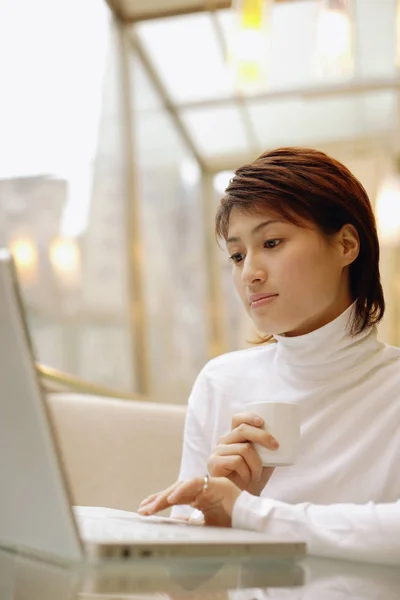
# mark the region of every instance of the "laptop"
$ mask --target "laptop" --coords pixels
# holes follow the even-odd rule
[[[213,557],[262,557],[271,560],[296,560],[305,555],[306,543],[274,540],[260,533],[182,523],[173,519],[141,516],[123,511],[72,507],[69,485],[44,394],[35,365],[34,355],[12,256],[7,249],[0,249],[0,479],[1,483],[0,504],[0,547],[17,549],[22,552],[65,561],[97,561],[117,557],[127,560],[148,558]]]

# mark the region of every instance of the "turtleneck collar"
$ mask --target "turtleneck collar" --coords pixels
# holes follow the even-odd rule
[[[378,345],[376,327],[368,328],[355,336],[350,333],[350,325],[355,309],[355,302],[338,317],[324,326],[307,334],[288,338],[284,335],[273,335],[277,342],[276,353],[276,358],[280,366],[287,365],[295,375],[302,375],[313,380],[323,380],[337,371],[339,373],[342,368],[348,369],[365,357],[365,353],[373,351]]]

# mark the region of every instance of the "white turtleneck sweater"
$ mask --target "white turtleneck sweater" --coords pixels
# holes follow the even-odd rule
[[[350,307],[338,318],[312,333],[297,337],[275,336],[278,343],[223,355],[209,362],[198,377],[189,400],[180,477],[183,481],[207,473],[207,461],[219,439],[230,430],[232,416],[245,411],[248,403],[256,401],[289,401],[299,404],[301,413],[301,443],[298,458],[294,466],[277,468],[259,498],[243,491],[234,505],[233,527],[263,531],[273,538],[305,540],[311,554],[379,562],[400,563],[400,349],[383,344],[377,340],[375,327],[353,338],[347,331],[347,324],[354,307]],[[190,515],[190,507],[176,507],[173,514]]]

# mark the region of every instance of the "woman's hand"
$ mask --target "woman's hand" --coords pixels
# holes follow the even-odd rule
[[[263,427],[263,420],[256,415],[248,413],[234,415],[232,422],[232,428],[230,432],[221,438],[210,457],[208,463],[208,472],[214,477],[226,477],[242,490],[245,490],[254,495],[259,495],[264,488],[273,473],[274,467],[264,467],[253,444],[257,443],[271,450],[276,450],[280,445]]]
[[[219,478],[210,477],[208,480],[208,487],[204,490],[204,478],[197,478],[184,482],[177,482],[168,488],[145,499],[141,504],[138,511],[140,514],[145,516],[152,515],[173,505],[190,505],[203,513],[206,525],[230,527],[232,523],[232,517],[233,507],[241,491],[237,486],[228,479],[223,477]]]

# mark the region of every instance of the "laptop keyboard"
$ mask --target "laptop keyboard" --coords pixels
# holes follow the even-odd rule
[[[193,535],[193,527],[184,523],[179,525],[166,523],[144,522],[145,519],[138,518],[128,519],[110,518],[104,519],[85,517],[78,518],[78,528],[83,539],[90,542],[117,541],[123,542],[130,541],[185,541],[190,540]]]
[[[215,542],[226,543],[246,543],[265,542],[265,535],[254,531],[246,531],[221,527],[203,527],[201,521],[181,522],[177,520],[159,516],[143,517],[137,513],[107,508],[74,506],[75,519],[83,542],[96,543],[105,543],[120,542],[124,543],[147,542],[202,542],[211,543]]]
[[[177,524],[160,519],[159,521],[132,513],[132,517],[112,517],[90,516],[76,514],[76,520],[81,537],[85,542],[102,543],[121,542],[125,543],[146,542],[206,542],[244,543],[265,541],[265,536],[259,533],[226,528],[210,527],[205,527],[195,522],[189,523],[185,522]]]

